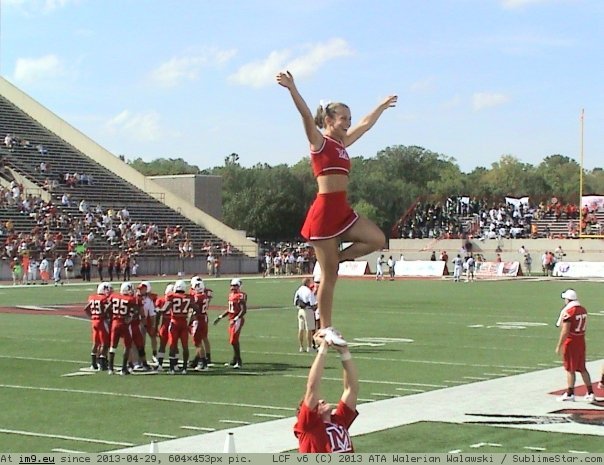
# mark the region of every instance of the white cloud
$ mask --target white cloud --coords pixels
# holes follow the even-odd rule
[[[278,71],[288,69],[298,78],[312,75],[324,64],[336,58],[354,55],[353,51],[345,40],[339,38],[335,38],[323,43],[304,45],[296,56],[291,50],[272,51],[265,59],[243,65],[233,74],[229,77],[229,81],[236,84],[254,87],[260,87],[273,84]]]
[[[212,49],[200,54],[188,56],[175,57],[163,63],[151,73],[152,80],[161,85],[167,87],[173,87],[179,84],[183,81],[192,81],[197,79],[202,68],[220,66],[226,63],[236,54],[236,50],[222,50]]]
[[[160,116],[157,112],[153,112],[133,114],[128,110],[124,110],[106,122],[105,126],[109,133],[115,135],[124,136],[136,140],[144,142],[152,142],[158,140],[163,136],[160,126]]]
[[[24,12],[39,12],[48,13],[60,8],[64,8],[70,4],[77,4],[81,0],[2,0],[2,6],[21,8]]]
[[[502,6],[507,9],[517,9],[541,3],[552,3],[557,0],[501,0]]]
[[[53,54],[51,54],[38,58],[21,58],[17,59],[15,67],[14,78],[17,82],[29,83],[47,79],[59,77],[65,75],[65,70],[63,65],[57,56]]]
[[[472,104],[475,111],[479,111],[488,108],[499,106],[504,104],[509,101],[509,97],[503,94],[497,93],[474,93],[472,97]]]

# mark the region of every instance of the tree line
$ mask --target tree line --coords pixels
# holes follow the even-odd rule
[[[373,157],[353,157],[348,199],[355,210],[371,219],[387,233],[391,230],[392,225],[419,200],[423,202],[442,202],[451,196],[468,196],[495,202],[502,201],[506,196],[515,197],[529,196],[532,203],[547,202],[554,196],[564,203],[579,204],[580,166],[574,159],[558,154],[549,156],[536,166],[522,162],[512,155],[504,155],[489,168],[477,167],[468,173],[463,173],[453,158],[416,146],[397,145],[383,149]],[[224,158],[224,165],[202,170],[180,158],[160,158],[147,163],[140,158],[127,162],[144,175],[197,174],[218,175],[223,177],[223,221],[233,228],[244,230],[250,235],[267,240],[291,239],[297,237],[307,209],[316,193],[316,184],[311,171],[309,158],[305,157],[293,166],[282,164],[274,166],[263,163],[243,168],[238,154],[233,153]],[[583,171],[583,194],[604,195],[604,172],[601,167]]]

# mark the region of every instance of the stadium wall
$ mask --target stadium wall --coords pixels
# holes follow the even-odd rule
[[[202,276],[207,276],[206,260],[205,255],[191,259],[181,259],[177,257],[136,257],[139,266],[138,275],[149,277],[173,276],[179,273],[183,273],[185,277],[190,277],[196,274]],[[225,256],[220,258],[220,275],[233,275],[240,276],[252,274],[257,274],[259,271],[259,264],[257,260],[252,260],[248,257],[234,256]],[[9,281],[12,285],[12,276],[10,265],[7,260],[0,260],[0,281]],[[99,283],[96,267],[92,268],[92,281]],[[76,277],[79,273],[79,261],[75,263]],[[131,281],[136,281],[137,277],[133,277]],[[51,277],[53,263],[51,261]],[[75,282],[82,282],[79,279]],[[105,269],[105,274],[107,277],[107,272]]]
[[[20,90],[4,78],[0,77],[0,92],[6,98],[45,127],[96,162],[104,166],[118,176],[124,179],[155,198],[161,198],[166,205],[203,227],[213,234],[228,242],[248,256],[256,258],[258,254],[258,247],[256,243],[247,239],[244,234],[229,227],[197,208],[192,204],[184,201],[178,196],[143,175],[59,117]]]
[[[390,239],[388,249],[367,255],[357,260],[367,260],[371,274],[375,272],[377,259],[382,253],[386,260],[391,254],[395,260],[399,260],[402,255],[405,260],[429,260],[433,250],[438,258],[442,250],[447,251],[450,261],[463,250],[468,241],[472,244],[472,252],[482,254],[487,261],[495,261],[498,253],[501,255],[502,260],[512,262],[517,261],[523,264],[523,257],[518,251],[522,245],[531,255],[533,262],[533,270],[540,269],[541,255],[546,251],[554,251],[559,245],[566,255],[563,257],[564,261],[575,262],[604,262],[604,240],[598,239],[516,239],[490,240],[482,241],[478,240],[446,239],[442,240],[428,239]],[[499,245],[501,252],[496,251]],[[449,262],[449,269],[451,272],[451,266]]]

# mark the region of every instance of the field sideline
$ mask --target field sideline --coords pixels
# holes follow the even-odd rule
[[[348,338],[361,375],[360,416],[353,428],[355,448],[360,452],[449,452],[454,450],[504,452],[535,450],[604,452],[601,440],[600,404],[573,403],[570,408],[557,402],[553,393],[564,386],[564,373],[553,350],[559,333],[553,324],[561,306],[560,291],[573,286],[591,315],[587,341],[592,378],[597,381],[604,353],[597,337],[604,323],[598,283],[524,280],[496,282],[454,283],[449,280],[409,280],[390,282],[342,279],[338,285],[333,322]],[[243,371],[218,366],[206,373],[196,373],[186,377],[159,375],[116,377],[79,371],[89,364],[89,323],[78,316],[78,309],[96,285],[0,287],[2,307],[29,307],[18,314],[0,313],[3,374],[0,401],[4,419],[0,434],[0,450],[8,452],[103,451],[139,446],[144,449],[153,439],[165,447],[172,441],[188,442],[208,453],[213,443],[220,452],[227,431],[235,431],[242,447],[238,452],[250,452],[253,444],[270,444],[284,438],[274,451],[296,447],[290,432],[295,408],[303,392],[312,354],[297,353],[295,312],[289,303],[300,279],[244,279],[244,289],[249,295],[250,309],[242,335]],[[340,369],[335,356],[329,363],[322,389],[327,400],[335,401],[340,391]],[[218,363],[230,360],[225,325],[211,328],[212,356]],[[212,312],[220,312],[226,303],[227,279],[206,282],[215,292]],[[280,431],[245,447],[244,432],[270,428],[274,421]],[[65,305],[75,313],[62,316]],[[154,282],[156,292],[166,285]]]

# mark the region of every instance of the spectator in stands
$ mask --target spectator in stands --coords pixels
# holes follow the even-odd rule
[[[70,195],[66,193],[65,192],[62,196],[61,201],[62,206],[66,207],[70,207],[71,206]]]

